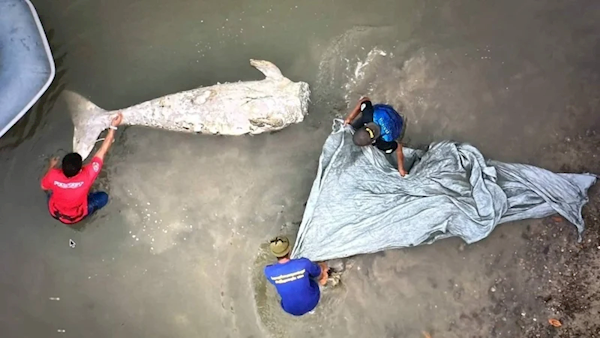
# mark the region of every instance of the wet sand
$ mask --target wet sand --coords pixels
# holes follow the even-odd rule
[[[317,5],[280,1],[249,2],[135,1],[34,1],[48,35],[57,64],[57,78],[48,93],[0,142],[0,249],[2,258],[0,324],[5,337],[422,337],[423,330],[435,337],[600,337],[597,318],[600,307],[597,279],[600,274],[597,186],[590,191],[591,202],[584,210],[588,229],[581,244],[576,243],[576,228],[559,218],[512,223],[499,227],[487,240],[468,246],[453,238],[432,245],[350,258],[340,286],[325,291],[316,314],[294,319],[280,311],[275,291],[262,279],[261,268],[270,260],[263,247],[268,238],[281,233],[293,236],[301,219],[322,146],[334,118],[342,116],[361,94],[401,107],[410,120],[405,139],[411,147],[446,139],[468,142],[480,148],[487,157],[503,161],[528,163],[556,171],[600,173],[599,68],[597,64],[600,4],[592,1],[397,1],[328,1]],[[277,64],[289,79],[308,81],[313,92],[309,117],[302,123],[273,134],[250,137],[195,136],[135,127],[121,128],[97,185],[111,194],[110,204],[75,231],[49,218],[39,183],[49,156],[71,150],[72,124],[60,94],[65,88],[81,93],[105,109],[118,109],[163,95],[217,82],[257,79],[262,76],[248,65],[248,58],[264,58]],[[548,318],[560,318],[564,326],[558,330],[547,325]],[[70,238],[78,244],[69,248]]]

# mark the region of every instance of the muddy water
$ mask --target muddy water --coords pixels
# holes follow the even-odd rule
[[[594,98],[598,88],[598,69],[594,61],[597,36],[598,5],[590,1],[580,7],[558,1],[371,1],[292,2],[288,1],[75,1],[34,1],[48,33],[57,64],[58,78],[42,101],[0,143],[2,290],[4,305],[0,310],[0,319],[10,337],[37,337],[59,335],[73,337],[417,337],[426,329],[440,337],[513,336],[522,323],[511,318],[522,311],[547,315],[529,290],[530,282],[515,263],[526,244],[520,236],[524,223],[500,227],[488,240],[465,248],[452,239],[430,246],[352,258],[339,286],[324,290],[322,301],[315,314],[293,319],[281,312],[275,292],[262,277],[261,268],[270,261],[263,245],[269,237],[282,233],[294,237],[314,175],[321,146],[335,117],[345,113],[351,103],[363,95],[401,107],[408,118],[407,142],[416,145],[447,138],[474,143],[492,158],[536,164],[536,155],[549,146],[596,125]],[[47,156],[70,150],[72,126],[59,93],[65,88],[79,92],[103,108],[116,109],[167,94],[213,83],[260,78],[260,74],[248,65],[250,57],[274,61],[290,79],[308,81],[313,91],[310,115],[305,122],[274,134],[251,137],[217,137],[186,135],[135,127],[121,129],[98,184],[111,195],[111,204],[76,232],[49,219],[38,183]],[[494,308],[489,288],[500,278],[508,279],[520,308],[507,315]],[[502,318],[501,325],[482,319],[481,313],[492,312]],[[68,247],[69,238],[77,243],[75,250]]]

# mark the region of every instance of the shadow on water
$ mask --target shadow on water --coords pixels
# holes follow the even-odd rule
[[[25,115],[3,136],[0,142],[0,150],[11,150],[17,147],[34,136],[40,128],[46,125],[47,117],[54,106],[60,94],[64,89],[66,85],[64,80],[67,70],[64,64],[67,54],[66,52],[62,53],[57,52],[62,48],[54,42],[55,33],[54,29],[47,29],[46,36],[53,54],[56,70],[55,77],[47,90]],[[44,20],[40,17],[43,25]]]

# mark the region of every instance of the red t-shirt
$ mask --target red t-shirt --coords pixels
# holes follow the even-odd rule
[[[68,178],[64,175],[61,169],[52,169],[42,178],[41,185],[46,190],[50,190],[52,194],[49,200],[48,206],[51,215],[64,223],[71,224],[78,222],[86,216],[88,212],[88,205],[87,198],[90,188],[97,177],[102,167],[103,163],[102,158],[94,157],[90,164],[83,166],[81,171],[75,176]]]

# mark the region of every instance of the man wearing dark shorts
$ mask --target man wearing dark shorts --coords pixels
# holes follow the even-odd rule
[[[48,171],[42,179],[41,188],[48,193],[48,208],[51,216],[65,224],[71,225],[78,222],[105,206],[108,202],[108,194],[101,192],[89,193],[91,187],[101,170],[104,158],[114,139],[115,130],[122,120],[121,113],[112,121],[110,129],[101,147],[92,159],[90,164],[82,166],[82,157],[76,153],[70,153],[64,156],[61,169],[57,169],[58,158],[51,159]]]
[[[390,154],[396,151],[398,163],[398,171],[403,178],[407,173],[404,167],[404,158],[402,149],[402,145],[398,140],[402,133],[404,126],[404,120],[391,105],[379,104],[373,105],[369,98],[364,98],[359,101],[357,105],[345,120],[345,124],[351,124],[355,131],[353,138],[354,143],[359,146],[366,146],[373,145],[385,153]],[[361,117],[357,118],[360,113]]]

